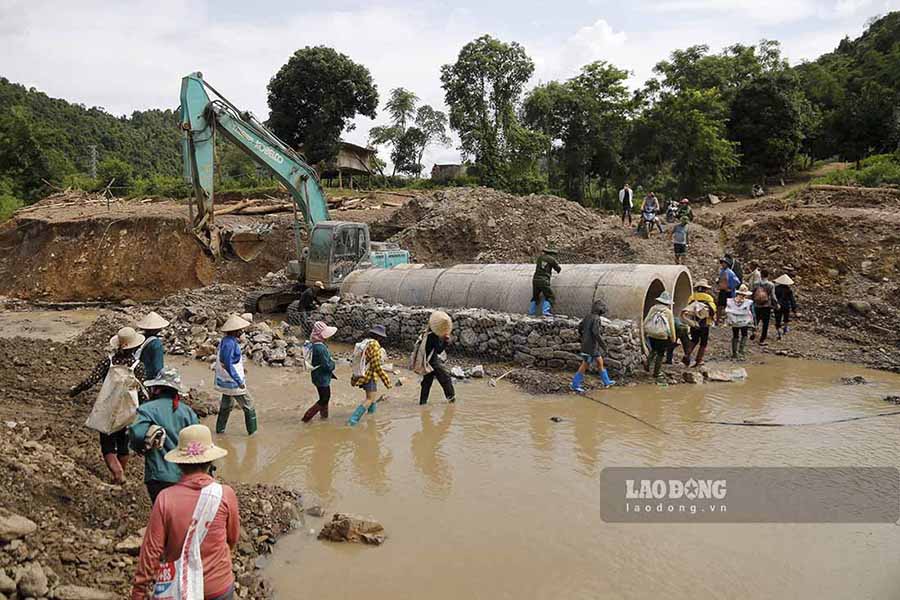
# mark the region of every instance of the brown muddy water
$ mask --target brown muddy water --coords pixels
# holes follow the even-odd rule
[[[900,376],[839,364],[768,358],[766,364],[749,366],[746,383],[623,387],[594,395],[667,431],[667,435],[585,398],[569,395],[543,397],[526,395],[504,382],[494,389],[484,379],[459,384],[457,405],[446,405],[436,385],[429,406],[416,405],[417,387],[412,378],[355,429],[344,424],[361,393],[348,387],[348,365],[341,365],[330,420],[303,425],[299,417],[315,398],[306,373],[250,367],[249,380],[260,414],[260,434],[247,439],[240,416],[233,414],[228,432],[217,441],[229,450],[219,472],[226,478],[286,485],[304,491],[307,507],[320,500],[327,510],[371,514],[385,525],[389,540],[380,548],[319,542],[314,536],[324,521],[306,516],[304,528],[279,541],[267,568],[280,598],[317,597],[415,598],[854,598],[895,597],[900,589],[896,558],[900,550],[900,532],[895,525],[817,524],[612,524],[601,521],[598,507],[600,471],[607,466],[896,466],[900,435],[900,415],[837,424],[790,427],[739,427],[692,423],[701,420],[807,423],[892,410],[881,398],[900,389]],[[210,372],[197,362],[183,367],[187,382],[209,384]],[[840,376],[863,375],[874,384],[842,386]]]

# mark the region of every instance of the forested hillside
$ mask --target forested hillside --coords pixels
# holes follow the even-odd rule
[[[627,71],[601,60],[584,66],[580,74],[568,80],[547,82],[528,89],[535,67],[523,46],[484,36],[464,46],[455,64],[443,65],[441,77],[449,110],[449,126],[457,132],[472,181],[519,192],[551,191],[590,205],[610,198],[625,179],[667,195],[704,193],[730,181],[764,180],[819,159],[838,157],[874,170],[855,180],[896,183],[900,169],[896,155],[863,162],[867,157],[897,152],[900,96],[900,11],[873,20],[859,39],[845,38],[834,51],[791,68],[783,58],[778,42],[764,40],[752,47],[738,44],[717,50],[700,45],[675,50],[654,68],[654,77],[637,90],[626,88]],[[0,216],[17,204],[35,201],[54,186],[104,187],[113,179],[115,193],[181,195],[189,190],[180,177],[179,137],[175,110],[146,110],[124,117],[58,99],[0,78]],[[224,143],[219,154],[218,182],[236,186],[267,184],[250,159]],[[490,84],[495,73],[502,106],[485,105],[467,82],[474,79]],[[321,98],[314,110],[336,110]],[[96,147],[96,178],[92,178],[92,146]],[[372,129],[373,144],[383,129]]]
[[[98,171],[141,177],[156,175],[174,177],[180,174],[179,142],[176,113],[172,110],[156,110],[136,111],[129,117],[116,117],[97,107],[90,108],[50,97],[43,93],[0,78],[0,177],[19,197],[29,200],[45,191],[42,179],[61,185],[67,177],[91,174],[92,146],[96,146]]]

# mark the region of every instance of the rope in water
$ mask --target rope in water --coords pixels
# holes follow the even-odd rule
[[[601,400],[587,394],[580,394],[584,397],[604,406],[640,422],[661,433],[668,435],[668,432],[651,423],[623,410],[609,404]]]
[[[692,420],[693,423],[714,424],[736,426],[769,427],[785,427],[808,426],[823,425],[840,423],[880,417],[900,415],[900,410],[845,418],[825,421],[802,423],[766,423],[749,421],[739,422],[718,421],[704,420]]]

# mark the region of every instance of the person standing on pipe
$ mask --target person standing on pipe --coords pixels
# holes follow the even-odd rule
[[[552,272],[561,273],[561,267],[556,259],[557,253],[556,249],[548,246],[536,260],[536,266],[533,278],[533,294],[529,310],[529,315],[536,315],[539,301],[540,302],[541,314],[546,317],[552,316],[552,306],[555,300],[551,285]]]
[[[605,367],[602,355],[605,350],[605,345],[602,339],[602,316],[606,311],[605,303],[598,300],[592,304],[591,313],[580,322],[578,329],[581,335],[581,349],[580,356],[582,361],[570,385],[570,389],[577,393],[585,393],[583,386],[584,377],[588,369],[594,367],[599,373],[604,387],[614,386],[615,381],[611,380]]]
[[[435,379],[439,382],[446,398],[449,403],[455,403],[455,392],[451,376],[444,362],[445,352],[452,330],[452,321],[449,315],[442,311],[434,311],[429,318],[429,330],[425,344],[425,356],[431,370],[422,376],[419,404],[423,405],[427,404],[431,388]]]

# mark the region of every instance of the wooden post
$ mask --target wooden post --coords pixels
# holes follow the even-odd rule
[[[339,167],[338,172],[338,177],[339,189],[343,189],[342,180],[342,171]]]

